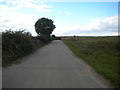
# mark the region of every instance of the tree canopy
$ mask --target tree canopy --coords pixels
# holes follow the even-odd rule
[[[42,18],[38,20],[35,24],[35,29],[38,35],[45,35],[50,36],[50,35],[56,27],[55,26],[53,23],[55,22],[50,19],[46,18]]]

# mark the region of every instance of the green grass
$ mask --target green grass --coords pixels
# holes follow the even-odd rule
[[[110,80],[114,87],[118,87],[119,86],[118,83],[118,59],[119,53],[118,49],[120,48],[118,44],[118,38],[120,37],[73,37],[71,38],[63,39],[64,43],[73,51],[76,56],[84,60],[85,61],[95,69],[96,71],[97,72],[104,76],[106,79]]]

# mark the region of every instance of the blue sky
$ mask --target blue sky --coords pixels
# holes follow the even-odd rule
[[[13,29],[25,28],[26,30],[31,32],[33,36],[37,35],[34,29],[34,25],[37,20],[42,17],[44,17],[49,18],[53,20],[55,25],[56,25],[56,29],[52,32],[57,36],[70,36],[74,35],[87,36],[106,36],[117,35],[118,33],[118,28],[117,30],[118,24],[117,26],[118,18],[118,3],[116,2],[44,2],[40,0],[0,0],[0,12],[1,10],[0,17],[0,21],[1,25],[0,26],[0,30],[4,31],[4,30],[12,28]]]

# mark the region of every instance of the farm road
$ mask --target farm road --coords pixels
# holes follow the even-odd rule
[[[75,57],[69,49],[63,42],[59,40],[56,40],[51,43],[50,44],[43,47],[32,54],[26,57],[22,58],[22,63],[10,66],[11,67],[3,68],[2,71],[3,77],[2,84],[3,88],[106,88],[107,86],[103,84],[100,80],[96,78],[90,67],[81,60]]]

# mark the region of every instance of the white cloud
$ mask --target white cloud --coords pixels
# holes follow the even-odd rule
[[[43,12],[51,12],[52,7],[47,5],[39,0],[0,0],[0,27],[0,31],[5,31],[3,30],[9,29],[16,30],[21,28],[28,29],[29,29],[32,34],[35,35],[36,35],[36,33],[34,27],[35,22],[41,17],[42,17],[42,16],[34,14],[35,13],[30,14],[27,14],[23,12],[21,12],[17,11],[21,9],[22,11],[25,8],[32,8],[36,10],[36,11]],[[2,4],[1,2],[3,2],[7,4]]]
[[[19,9],[23,8],[21,9],[28,8],[32,8],[36,10],[36,11],[47,12],[51,12],[52,11],[52,7],[45,4],[40,0],[4,0],[0,1],[1,2],[7,3],[4,5],[0,5],[0,8],[6,10],[7,9],[8,10],[12,9],[15,10]]]
[[[0,31],[5,31],[3,30],[9,29],[16,30],[22,28],[31,30],[29,31],[33,33],[33,35],[36,35],[34,29],[34,25],[36,21],[41,17],[33,14],[28,14],[17,12],[13,10],[11,11],[12,10],[3,11],[5,10],[1,11],[3,13],[0,13]]]
[[[85,26],[81,26],[80,29],[85,30],[98,30],[96,31],[102,30],[106,31],[107,30],[116,30],[118,25],[118,16],[110,16],[112,17],[107,17],[92,19],[91,22],[87,25]]]
[[[33,5],[29,6],[32,8],[33,6],[37,11],[48,12],[52,12],[52,8],[51,10],[52,7],[44,4],[42,5]]]
[[[118,35],[118,17],[117,15],[115,16],[107,17],[92,19],[90,23],[88,25],[82,26],[76,26],[72,27],[74,26],[64,27],[60,27],[56,28],[54,32],[53,33],[57,35],[61,35],[59,36],[64,35],[80,35],[85,36],[83,35],[88,36],[92,36],[90,35],[95,36],[95,35],[98,36],[105,36],[105,35],[109,36],[114,35]]]
[[[30,30],[31,33],[32,31],[33,35],[36,35],[34,28],[34,25],[36,21],[37,21],[39,17],[34,15],[27,14],[15,12],[10,12],[8,16],[1,15],[0,18],[0,30],[4,30],[3,31],[7,29],[17,30],[18,29],[22,28]]]
[[[34,27],[35,22],[41,17],[42,16],[40,16],[33,14],[18,13],[17,10],[27,7],[28,8],[32,8],[36,10],[37,11],[46,12],[50,12],[52,11],[52,7],[45,4],[39,0],[0,0],[0,2],[5,2],[8,4],[0,4],[0,31],[2,30],[11,29],[9,28],[16,29],[22,28],[29,29],[31,33],[32,32],[33,35],[36,35]],[[116,35],[118,34],[117,29],[118,31],[118,17],[117,15],[115,16],[107,17],[92,19],[90,23],[88,25],[82,26],[66,26],[64,27],[57,25],[55,30],[54,30],[53,34],[58,35],[80,35],[84,36],[97,35],[99,36],[104,35],[102,36],[109,35]],[[64,13],[62,12],[57,13],[60,15],[71,15],[71,13],[69,12]]]

